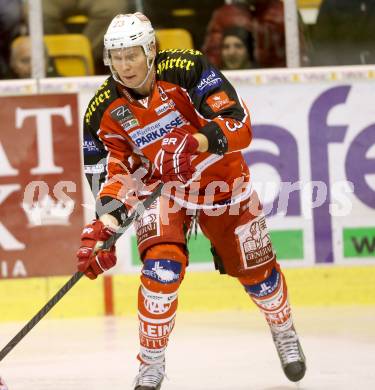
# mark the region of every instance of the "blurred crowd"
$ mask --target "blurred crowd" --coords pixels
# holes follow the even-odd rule
[[[109,22],[115,14],[133,12],[140,8],[151,19],[156,29],[165,29],[178,28],[187,30],[191,36],[194,48],[202,51],[212,63],[225,70],[286,67],[286,57],[284,15],[284,4],[282,0],[184,0],[177,1],[173,0],[142,0],[108,0],[104,2],[97,0],[41,0],[42,4],[44,25],[43,30],[45,35],[66,34],[79,34],[88,39],[94,68],[93,74],[103,74],[107,73],[102,61],[103,43],[103,36]],[[301,66],[375,64],[375,0],[315,0],[317,16],[313,22],[306,23],[303,16],[302,8],[298,8],[298,20]],[[0,79],[27,78],[31,77],[31,43],[28,34],[27,0],[0,0]],[[47,76],[56,77],[61,75],[47,44],[44,50],[46,67],[45,72]]]

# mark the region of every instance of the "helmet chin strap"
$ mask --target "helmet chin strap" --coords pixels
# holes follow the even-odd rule
[[[144,79],[141,83],[136,86],[132,87],[128,87],[118,76],[117,72],[115,72],[111,64],[110,68],[111,70],[114,78],[115,80],[124,86],[128,88],[135,89],[141,88],[146,82],[148,79],[153,69],[154,61],[155,61],[155,57],[154,55],[150,64],[148,64],[148,71]]]

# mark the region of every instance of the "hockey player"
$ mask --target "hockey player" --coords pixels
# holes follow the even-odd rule
[[[198,222],[205,236],[210,240],[216,269],[238,279],[252,300],[265,315],[285,374],[292,381],[299,381],[306,372],[305,359],[292,321],[285,280],[276,259],[256,192],[251,187],[248,167],[240,152],[251,143],[251,127],[248,109],[227,79],[196,50],[166,50],[156,53],[154,31],[150,22],[143,14],[117,15],[112,21],[104,37],[104,63],[110,67],[112,74],[99,89],[88,105],[84,120],[84,145],[85,171],[97,200],[97,218],[84,228],[78,253],[78,269],[93,279],[116,264],[115,248],[100,250],[100,242],[108,239],[118,228],[134,204],[134,196],[145,196],[151,192],[154,184],[162,181],[168,189],[135,222],[139,252],[143,265],[138,296],[140,350],[138,356],[140,367],[135,386],[136,390],[159,390],[165,374],[165,350],[175,323],[178,291],[188,265],[187,234],[193,222]]]

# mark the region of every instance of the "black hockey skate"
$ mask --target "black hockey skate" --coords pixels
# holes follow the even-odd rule
[[[279,332],[272,332],[273,339],[280,359],[283,370],[288,379],[293,382],[297,382],[301,380],[304,376],[306,371],[306,360],[296,332],[293,326],[291,329],[285,331]]]
[[[162,382],[164,378],[165,374],[165,362],[161,363],[148,365],[141,363],[138,374],[135,380],[135,390],[160,390]]]

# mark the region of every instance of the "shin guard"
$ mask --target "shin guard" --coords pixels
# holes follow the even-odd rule
[[[269,276],[263,281],[259,283],[248,285],[244,279],[240,280],[249,295],[253,301],[264,314],[272,332],[281,332],[291,328],[293,324],[292,322],[291,311],[287,295],[287,286],[282,272],[275,268],[273,268]]]
[[[138,298],[138,314],[139,320],[140,350],[138,358],[141,362],[148,364],[155,364],[164,362],[164,356],[170,335],[174,326],[178,301],[177,294],[178,288],[183,278],[186,264],[186,256],[182,249],[175,245],[158,245],[147,251],[144,261],[141,278],[142,283],[139,289]]]

